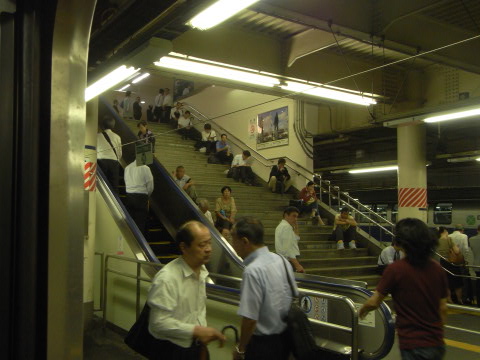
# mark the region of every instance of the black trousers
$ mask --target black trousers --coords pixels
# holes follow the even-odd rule
[[[229,155],[228,156],[226,151],[218,151],[220,152],[216,152],[215,155],[219,160],[221,163],[226,164],[231,164],[231,163],[233,159],[233,155],[231,154]]]
[[[137,225],[140,231],[146,236],[146,226],[148,218],[148,195],[144,194],[127,193],[126,204],[125,204],[130,215]]]
[[[119,164],[117,160],[102,159],[98,159],[97,162],[101,169],[105,175],[112,188],[115,193],[118,193],[119,179],[119,172],[120,168]]]
[[[167,123],[169,122],[171,110],[173,108],[169,106],[166,106],[162,111],[161,119],[160,122]]]
[[[246,348],[245,360],[266,360],[270,359],[274,360],[288,360],[291,350],[291,342],[286,330],[285,332],[281,334],[258,336],[260,335],[253,335],[249,343]]]
[[[189,348],[184,348],[165,340],[158,340],[158,339],[151,344],[150,356],[148,358],[152,360],[190,360],[209,359],[208,350],[206,346],[193,342]]]
[[[193,129],[191,128],[187,128],[186,127],[178,129],[178,133],[183,137],[181,138],[188,139],[193,139]]]
[[[354,226],[350,226],[347,230],[343,231],[340,226],[337,226],[336,230],[332,232],[332,239],[336,241],[344,240],[344,243],[348,243],[353,240],[356,240],[356,227]]]
[[[214,141],[199,141],[195,144],[195,148],[199,149],[203,147],[207,148],[206,149],[206,153],[211,153],[211,152],[215,153],[216,149],[216,142]]]
[[[162,116],[162,107],[155,107],[153,113],[154,119],[159,122],[160,122],[160,120]]]

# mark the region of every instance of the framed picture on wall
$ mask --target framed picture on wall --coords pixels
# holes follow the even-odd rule
[[[285,145],[288,145],[289,141],[289,121],[288,106],[283,107],[263,113],[257,115],[257,150],[262,149]]]
[[[174,101],[189,94],[193,92],[194,88],[194,82],[192,81],[180,79],[175,79],[174,82],[174,96],[173,94]]]

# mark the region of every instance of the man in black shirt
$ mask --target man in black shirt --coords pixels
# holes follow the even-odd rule
[[[286,160],[283,158],[279,158],[277,165],[273,166],[270,173],[268,185],[272,192],[278,192],[283,193],[288,191],[292,184],[291,178],[286,167],[285,168]]]

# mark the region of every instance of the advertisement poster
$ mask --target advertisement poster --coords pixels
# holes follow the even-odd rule
[[[289,139],[289,121],[288,106],[283,107],[257,115],[257,149],[264,149],[284,145],[288,145]]]

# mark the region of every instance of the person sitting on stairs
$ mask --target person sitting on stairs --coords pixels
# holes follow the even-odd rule
[[[209,202],[208,200],[203,198],[198,201],[198,205],[200,210],[205,216],[209,221],[211,224],[215,224],[214,223],[211,212],[209,210]]]
[[[356,248],[355,236],[356,238],[356,228],[357,224],[353,217],[349,213],[349,208],[345,207],[341,209],[340,214],[335,215],[334,226],[332,236],[333,240],[337,240],[337,249],[341,250],[345,249],[344,242],[349,243],[350,250]]]
[[[287,169],[285,166],[287,161],[283,158],[279,158],[277,164],[272,167],[269,177],[268,185],[272,192],[278,192],[283,193],[288,191],[292,184],[292,181]]]
[[[237,210],[234,198],[231,195],[232,191],[229,186],[224,186],[221,190],[222,197],[217,198],[215,211],[216,215],[216,222],[215,224],[217,228],[225,224],[229,226],[235,223],[235,217]]]
[[[197,195],[195,186],[194,182],[191,177],[185,174],[185,169],[184,167],[180,165],[181,166],[177,166],[176,171],[172,174],[174,175],[174,179],[178,186],[185,191],[190,198],[196,203],[197,203]]]
[[[318,225],[325,225],[319,214],[318,203],[318,199],[316,195],[314,184],[312,181],[307,183],[307,186],[300,191],[299,197],[302,201],[301,212],[309,212],[312,222],[316,221]]]
[[[233,158],[233,154],[231,154],[231,148],[227,141],[227,135],[225,134],[221,134],[221,140],[216,142],[216,151],[215,155],[219,161],[223,164],[229,164],[232,162]]]

